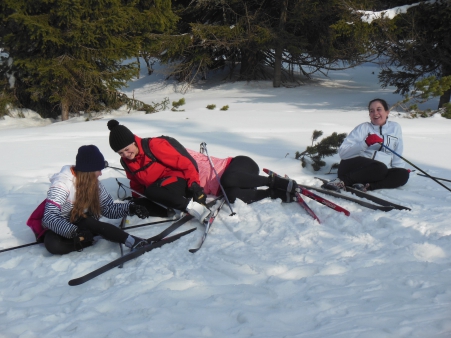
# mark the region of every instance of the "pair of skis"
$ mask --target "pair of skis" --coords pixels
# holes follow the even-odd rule
[[[296,190],[295,194],[296,198],[296,202],[302,206],[312,217],[320,223],[320,220],[310,207],[306,203],[302,198],[301,194],[310,198],[338,212],[343,212],[346,216],[350,216],[350,212],[342,207],[320,196],[315,194],[303,186],[298,184]],[[266,168],[262,170],[270,176],[276,176],[282,178],[282,176]],[[288,178],[287,176],[284,178]]]
[[[172,236],[165,237],[193,218],[190,214],[187,214],[175,222],[170,226],[160,233],[148,239],[149,244],[134,250],[100,267],[81,277],[73,279],[68,282],[69,286],[74,286],[82,284],[116,267],[121,266],[126,262],[138,257],[154,249],[175,241],[184,236],[185,236],[197,229],[195,228],[190,229]],[[197,252],[201,247],[205,240],[208,232],[213,222],[224,203],[224,199],[222,199],[220,206],[214,211],[207,222],[205,231],[200,244],[194,249],[188,250],[193,253]],[[217,198],[207,204],[207,207],[212,207],[219,198]]]
[[[377,204],[377,205],[359,200],[356,199],[352,199],[348,196],[343,195],[345,194],[335,192],[334,196],[350,200],[368,208],[375,210],[389,211],[394,209],[401,210],[411,210],[410,208],[400,205],[384,199],[378,197],[368,193],[361,191],[350,186],[346,186],[346,190],[359,197],[364,198],[373,202]],[[325,184],[329,182],[328,180],[317,177],[314,177],[321,181]],[[324,192],[330,194],[332,191],[325,189],[322,189],[328,192]]]
[[[356,189],[352,187],[346,187],[346,190],[354,194],[359,197],[367,199],[377,204],[370,203],[338,192],[320,188],[298,184],[295,195],[296,196],[296,200],[310,215],[319,222],[321,222],[316,215],[301,197],[301,194],[310,198],[337,211],[345,213],[348,217],[350,215],[349,211],[322,197],[317,195],[310,191],[311,190],[317,191],[329,195],[353,202],[367,208],[374,210],[378,210],[386,212],[390,211],[394,209],[401,210],[411,210],[410,208],[403,206]],[[263,169],[264,172],[271,176],[283,177],[268,169]],[[327,180],[315,177],[325,183],[329,182]]]

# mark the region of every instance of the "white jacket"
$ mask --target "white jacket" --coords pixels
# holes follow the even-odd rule
[[[402,132],[399,124],[395,122],[387,121],[384,125],[378,126],[368,122],[363,123],[354,128],[341,145],[338,152],[341,159],[344,160],[360,156],[370,158],[381,162],[387,165],[388,168],[405,168],[405,162],[380,144],[375,144],[369,147],[365,142],[365,140],[369,134],[377,134],[384,140],[383,144],[402,156],[403,146]]]

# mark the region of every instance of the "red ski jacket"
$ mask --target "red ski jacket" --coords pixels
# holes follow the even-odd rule
[[[189,188],[193,182],[199,183],[199,174],[191,160],[181,154],[165,139],[157,137],[149,139],[149,148],[157,160],[152,162],[152,159],[145,155],[141,145],[141,138],[135,135],[135,141],[138,148],[139,152],[132,161],[122,157],[122,160],[127,166],[129,170],[126,170],[126,174],[130,181],[130,187],[140,193],[144,193],[145,188],[162,178],[172,177],[175,179],[164,181],[168,184],[174,182],[177,176],[186,180]],[[153,162],[144,170],[136,172],[137,170]]]

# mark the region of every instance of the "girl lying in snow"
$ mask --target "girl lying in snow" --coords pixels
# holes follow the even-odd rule
[[[151,200],[167,207],[187,212],[192,215],[202,223],[210,214],[209,209],[205,206],[206,194],[219,195],[221,191],[213,170],[207,156],[198,152],[186,149],[175,139],[165,136],[143,139],[135,135],[126,127],[115,120],[110,120],[107,125],[110,131],[109,140],[111,148],[121,156],[121,163],[125,169],[132,189],[146,196]],[[238,156],[224,159],[212,158],[213,163],[229,201],[233,203],[237,197],[247,203],[251,203],[267,197],[280,198],[285,201],[293,201],[293,195],[296,185],[294,181],[276,177],[260,176],[257,162],[246,156]],[[263,190],[257,190],[262,185],[270,188]]]

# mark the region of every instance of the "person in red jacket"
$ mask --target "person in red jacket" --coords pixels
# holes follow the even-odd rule
[[[202,223],[209,216],[210,211],[205,205],[206,195],[199,183],[199,176],[197,164],[180,144],[172,138],[158,137],[143,139],[135,135],[126,127],[122,125],[116,120],[110,120],[107,125],[110,131],[109,140],[111,148],[121,156],[121,163],[126,170],[126,174],[130,181],[131,188],[140,194],[144,195],[152,201],[159,203],[169,208],[185,211],[192,215]],[[145,148],[152,156],[146,156]],[[132,194],[137,197],[136,193]]]
[[[121,163],[125,169],[132,189],[148,198],[169,208],[185,211],[192,215],[202,223],[210,213],[205,204],[207,194],[220,195],[219,185],[208,162],[207,156],[191,150],[187,150],[179,143],[175,139],[165,136],[143,139],[135,135],[126,127],[115,120],[110,120],[107,125],[110,131],[109,139],[110,147],[121,156]],[[216,159],[215,165],[225,191],[232,204],[238,197],[248,204],[268,197],[291,201],[296,186],[296,182],[275,177],[260,176],[258,166],[253,160],[246,156],[238,156],[234,158]],[[267,190],[258,190],[254,188],[262,186],[269,186]],[[207,188],[206,193],[203,188]]]

